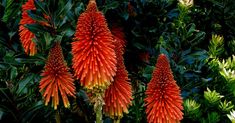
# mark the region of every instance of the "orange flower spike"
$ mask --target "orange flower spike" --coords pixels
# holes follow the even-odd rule
[[[131,86],[129,82],[128,81],[128,72],[127,72],[124,64],[124,60],[122,55],[123,53],[123,49],[122,42],[119,40],[114,40],[118,43],[114,44],[116,45],[115,52],[116,50],[117,60],[117,70],[116,75],[114,78],[114,82],[112,82],[108,89],[105,91],[105,95],[104,100],[105,100],[104,111],[106,115],[111,117],[111,118],[115,119],[116,117],[121,118],[123,117],[123,112],[128,113],[128,108],[131,104],[132,97]]]
[[[174,123],[178,122],[183,119],[183,112],[182,114],[183,106],[182,108],[183,101],[180,95],[180,89],[177,85],[171,70],[170,65],[167,58],[164,54],[160,54],[158,58],[156,65],[156,68],[153,73],[151,81],[148,84],[146,92],[145,104],[146,108],[147,119],[149,123]]]
[[[96,4],[94,0],[91,0],[88,5],[86,11],[79,16],[78,20],[76,30],[74,37],[74,42],[72,42],[73,68],[75,72],[75,76],[80,80],[81,85],[88,89],[93,89],[94,87],[99,88],[106,89],[110,84],[116,71],[116,58],[113,41],[112,35],[109,29],[103,14],[97,10]]]
[[[36,9],[34,5],[34,0],[29,0],[23,5],[22,6],[22,19],[20,21],[20,25],[19,30],[20,40],[25,51],[25,53],[30,55],[31,56],[35,55],[37,53],[36,44],[36,43],[31,40],[36,36],[31,32],[25,27],[23,26],[26,24],[32,24],[36,22],[31,18],[29,16],[27,12],[29,10],[34,10]]]
[[[45,105],[48,105],[49,102],[52,97],[52,102],[55,110],[56,109],[59,104],[59,93],[62,98],[64,105],[66,108],[69,107],[70,103],[69,103],[67,95],[75,97],[75,87],[73,81],[72,74],[68,72],[69,68],[67,66],[63,56],[62,49],[59,43],[56,43],[54,47],[50,49],[48,59],[44,68],[44,70],[42,74],[41,73],[42,78],[40,82],[39,89],[40,87],[40,92],[43,92],[43,96],[45,99]]]

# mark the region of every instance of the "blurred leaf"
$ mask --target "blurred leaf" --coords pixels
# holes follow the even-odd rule
[[[18,14],[16,14],[18,11],[17,6],[13,3],[15,3],[15,0],[6,0],[7,2],[6,1],[6,6],[4,11],[4,15],[2,19],[3,22],[7,23],[9,19],[10,18],[11,18],[16,15]]]
[[[12,66],[11,69],[10,78],[11,80],[15,79],[18,74],[17,69],[16,67]]]
[[[29,29],[29,30],[35,34],[40,34],[38,33],[46,32],[46,30],[39,24],[26,24],[25,27]]]
[[[192,46],[194,46],[201,42],[205,37],[205,34],[207,33],[203,32],[198,32],[195,36],[195,38],[190,41],[192,44]]]
[[[45,2],[43,2],[40,0],[35,0],[34,3],[36,8],[40,8],[38,9],[43,10],[41,11],[47,15],[49,15],[48,10],[47,12]]]
[[[85,10],[85,7],[83,3],[82,2],[80,3],[79,4],[75,9],[75,13],[74,11],[75,15],[78,15],[76,16],[80,15],[81,12]]]
[[[168,52],[165,48],[161,47],[160,48],[160,53],[162,53],[166,55],[168,57],[169,57],[169,53]]]
[[[187,35],[186,33],[187,37],[189,37],[193,35],[193,32],[195,32],[196,25],[193,23],[189,25],[190,27],[190,28],[187,33]]]
[[[103,8],[102,12],[105,13],[109,10],[111,9],[115,9],[119,6],[119,2],[115,1],[111,2],[109,4],[105,5],[104,10]]]
[[[153,66],[149,66],[148,64],[147,68],[146,66],[143,73],[143,77],[147,78],[147,81],[151,81],[150,80],[152,76],[152,73],[155,67]]]
[[[35,14],[31,11],[27,11],[28,15],[34,20],[35,20],[39,22],[47,22],[47,21],[44,17],[40,16],[37,14]]]
[[[71,0],[68,0],[66,5],[64,6],[63,7],[58,13],[56,17],[62,16],[62,18],[65,14],[69,13],[67,12],[71,10],[73,4],[72,4]]]
[[[1,109],[0,107],[0,122],[2,118],[4,114],[4,113]]]
[[[44,105],[42,101],[39,101],[37,102],[30,107],[30,108],[25,111],[24,112],[22,115],[23,119],[22,122],[32,122],[32,121],[35,117],[40,116],[40,112],[43,112],[40,110],[43,110]]]
[[[178,17],[179,13],[177,9],[174,9],[169,12],[168,13],[168,18],[173,19]]]
[[[135,44],[134,42],[134,46],[138,49],[145,49],[145,46],[141,44],[136,42]]]
[[[33,75],[35,74],[27,74],[27,76],[26,76],[21,80],[18,82],[19,84],[18,88],[16,93],[19,95],[26,94],[27,92],[27,84],[32,83],[33,83],[33,80],[35,76]]]
[[[3,58],[4,62],[7,63],[14,63],[14,53],[12,52],[8,52]]]

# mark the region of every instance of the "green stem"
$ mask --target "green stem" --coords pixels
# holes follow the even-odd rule
[[[120,123],[120,118],[116,119],[114,119],[114,123]]]
[[[55,119],[56,119],[56,123],[61,123],[61,120],[60,115],[58,110],[56,110],[56,114]]]
[[[97,106],[96,115],[96,123],[102,123],[102,104],[101,104]]]

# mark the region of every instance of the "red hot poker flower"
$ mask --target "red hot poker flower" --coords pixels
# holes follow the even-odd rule
[[[131,104],[132,97],[131,86],[129,82],[128,81],[128,74],[125,67],[124,62],[123,55],[122,57],[123,51],[122,41],[121,43],[120,40],[115,40],[116,42],[116,47],[115,49],[117,57],[117,70],[116,75],[114,78],[114,80],[105,92],[105,96],[104,99],[105,103],[104,107],[104,111],[107,116],[109,116],[114,119],[117,117],[118,118],[122,118],[123,116],[123,112],[128,113],[128,108]]]
[[[73,68],[75,72],[75,76],[79,79],[82,86],[89,89],[93,89],[94,87],[98,88],[102,88],[104,89],[108,87],[113,79],[114,74],[115,76],[116,68],[116,58],[113,41],[112,35],[107,25],[104,15],[100,12],[97,9],[95,1],[91,0],[88,5],[86,11],[80,15],[77,25],[76,30],[74,37],[74,42],[72,42]]]
[[[31,32],[25,27],[23,26],[26,24],[32,24],[36,22],[31,18],[29,16],[27,12],[29,10],[34,10],[36,9],[34,5],[34,0],[29,0],[23,5],[22,6],[22,19],[20,21],[20,25],[19,30],[20,40],[25,51],[25,53],[31,55],[31,56],[37,53],[36,44],[36,43],[31,40],[36,36]]]
[[[164,54],[160,54],[158,58],[156,65],[156,68],[153,73],[152,78],[148,85],[146,92],[146,96],[145,100],[146,108],[147,119],[149,123],[174,123],[178,122],[183,118],[183,114],[181,110],[183,110],[182,103],[183,103],[182,99],[180,95],[180,90],[175,81],[167,58]]]
[[[67,95],[69,95],[75,97],[75,87],[73,81],[72,74],[67,70],[69,69],[67,66],[63,56],[62,49],[59,43],[56,43],[54,47],[50,49],[50,50],[47,62],[44,68],[44,70],[42,74],[41,73],[42,78],[40,82],[39,89],[40,87],[40,92],[43,92],[43,96],[45,99],[45,105],[48,105],[49,102],[52,97],[52,104],[54,107],[54,109],[57,109],[57,107],[59,104],[59,93],[63,100],[64,105],[66,108],[70,105],[68,99]]]

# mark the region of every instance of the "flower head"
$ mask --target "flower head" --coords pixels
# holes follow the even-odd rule
[[[128,113],[128,108],[131,103],[132,98],[131,87],[130,83],[128,81],[128,74],[125,67],[124,63],[123,54],[123,46],[122,41],[118,40],[120,39],[115,38],[116,43],[115,41],[116,48],[115,48],[117,59],[117,70],[116,75],[114,78],[114,80],[105,92],[104,102],[105,100],[104,110],[105,114],[109,116],[114,119],[115,117],[119,118],[123,117],[123,112]]]
[[[182,105],[183,101],[180,95],[180,90],[175,81],[167,58],[164,54],[160,54],[158,58],[156,65],[156,68],[153,73],[151,81],[148,84],[147,90],[146,91],[146,95],[145,102],[147,118],[148,122],[153,123],[171,123],[180,121],[183,117],[183,114],[181,110],[183,110],[183,109]]]
[[[67,70],[69,69],[67,66],[63,56],[62,49],[59,43],[56,43],[54,47],[51,48],[49,54],[48,59],[44,68],[44,70],[42,74],[41,73],[42,78],[40,82],[39,89],[40,87],[40,92],[43,92],[43,96],[45,99],[45,105],[48,105],[48,103],[52,97],[52,104],[56,110],[59,103],[59,93],[63,100],[64,105],[66,108],[70,105],[67,95],[69,95],[75,97],[75,87],[73,81],[72,74]]]
[[[88,89],[98,88],[101,89],[106,89],[111,83],[116,72],[116,58],[113,41],[112,35],[107,25],[105,18],[103,14],[97,10],[96,4],[94,0],[91,0],[88,5],[86,11],[80,15],[77,25],[76,30],[74,37],[74,42],[72,42],[73,68],[75,72],[75,76],[80,80],[81,85]]]
[[[34,0],[29,0],[23,5],[22,6],[22,19],[20,21],[20,25],[19,30],[20,40],[24,49],[26,54],[33,55],[37,53],[36,44],[36,43],[31,40],[36,36],[34,34],[27,29],[24,25],[28,24],[32,24],[36,22],[31,18],[30,17],[27,12],[29,10],[34,10],[36,9],[34,5]]]

